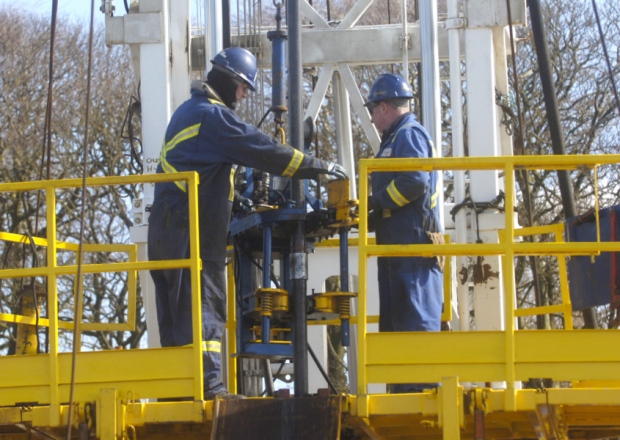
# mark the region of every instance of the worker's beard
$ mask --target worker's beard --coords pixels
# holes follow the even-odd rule
[[[226,106],[234,110],[236,108],[237,102],[236,94],[239,82],[226,73],[214,68],[208,73],[207,82],[216,92]]]

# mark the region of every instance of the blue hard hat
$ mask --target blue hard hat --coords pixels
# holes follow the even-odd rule
[[[232,47],[223,50],[214,57],[211,61],[215,68],[224,72],[249,84],[251,90],[255,91],[255,81],[257,73],[257,64],[255,56],[246,49],[239,47]]]
[[[405,79],[399,75],[393,74],[380,74],[372,85],[367,100],[364,104],[365,107],[375,102],[393,99],[413,99],[413,93],[411,87]]]

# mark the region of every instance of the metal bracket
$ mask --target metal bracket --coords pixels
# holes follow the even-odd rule
[[[410,33],[406,33],[405,35],[400,37],[400,49],[403,49],[403,42],[406,42],[407,48],[407,49],[411,49],[412,47],[412,42],[411,35]]]
[[[456,29],[465,28],[467,25],[467,20],[463,18],[454,18],[450,19],[446,19],[443,23],[443,27],[446,29]]]
[[[114,16],[115,9],[116,9],[114,5],[114,0],[101,0],[100,12],[104,13],[105,15],[110,17]]]

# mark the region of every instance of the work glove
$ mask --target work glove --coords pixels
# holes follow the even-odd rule
[[[253,209],[253,203],[251,199],[245,198],[239,195],[235,195],[233,203],[233,213],[239,214],[246,215],[251,213]]]
[[[326,173],[331,176],[338,180],[345,180],[349,179],[349,177],[347,171],[340,165],[336,163],[332,162],[327,162],[327,164]]]

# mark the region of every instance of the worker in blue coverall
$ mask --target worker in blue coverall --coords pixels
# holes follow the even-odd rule
[[[181,105],[173,115],[167,128],[157,171],[161,173],[196,171],[199,175],[199,214],[201,271],[202,337],[205,399],[242,397],[228,393],[221,378],[221,341],[226,318],[226,298],[225,257],[234,192],[232,181],[236,164],[287,177],[305,179],[324,174],[340,179],[348,178],[346,171],[340,165],[306,155],[290,146],[278,143],[274,138],[259,131],[257,127],[244,123],[235,113],[235,107],[254,89],[257,70],[256,58],[248,51],[238,46],[221,51],[212,61],[213,67],[208,74],[206,82],[194,81],[191,88],[191,98]],[[150,260],[189,259],[188,202],[186,188],[183,182],[156,183],[148,234],[148,252]],[[181,346],[192,343],[192,306],[189,269],[151,270],[155,286],[160,340],[162,346]]]
[[[369,198],[369,210],[374,224],[377,244],[426,244],[442,241],[438,202],[439,186],[438,172],[412,171],[408,172],[374,172],[371,176],[372,194]],[[442,271],[438,258],[410,257],[380,257],[378,261],[378,276],[380,305],[379,332],[401,331],[440,331],[443,294]],[[409,102],[414,96],[406,79],[394,74],[381,74],[372,85],[365,105],[371,116],[371,120],[381,135],[381,145],[376,158],[428,158],[436,156],[435,149],[428,133],[409,111]],[[390,387],[392,393],[415,392],[438,384],[394,384]],[[411,346],[412,350],[424,348]]]

